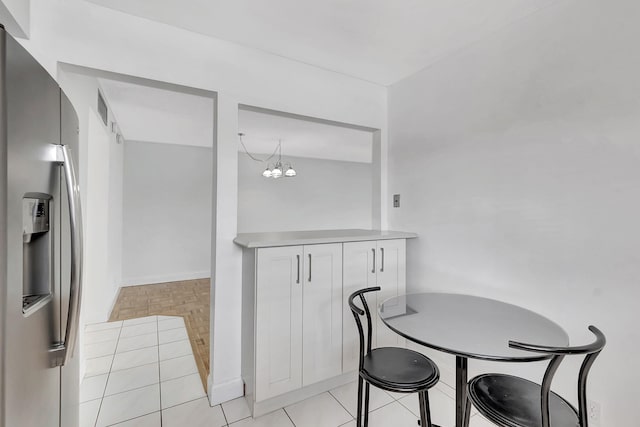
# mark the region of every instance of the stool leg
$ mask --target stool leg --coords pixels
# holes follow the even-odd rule
[[[422,427],[432,427],[429,404],[428,391],[419,391],[419,403],[420,411],[421,423],[420,423]]]
[[[466,399],[464,416],[463,417],[463,427],[468,427],[470,422],[471,401],[468,395],[467,395]]]
[[[368,427],[369,409],[370,386],[370,385],[367,381],[365,388],[365,393],[364,414],[364,427]]]
[[[358,385],[357,406],[357,427],[362,427],[362,396],[363,380],[360,376],[358,379]]]

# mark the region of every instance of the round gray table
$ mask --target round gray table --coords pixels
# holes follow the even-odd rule
[[[521,307],[487,298],[458,294],[435,293],[405,294],[388,299],[379,306],[379,314],[382,321],[391,329],[400,335],[416,343],[456,356],[456,427],[462,427],[466,396],[467,372],[467,358],[498,361],[523,362],[544,360],[549,357],[508,347],[509,340],[552,346],[566,346],[569,342],[567,333],[558,325],[547,318]]]

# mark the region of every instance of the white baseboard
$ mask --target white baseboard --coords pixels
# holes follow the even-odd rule
[[[122,279],[122,286],[129,286],[144,285],[180,281],[207,278],[211,277],[211,271],[198,271],[196,272],[187,272],[174,274],[134,277],[127,277]]]
[[[224,383],[218,384],[213,384],[212,374],[208,378],[208,392],[210,404],[212,406],[244,396],[244,383],[240,377]]]
[[[117,286],[114,293],[113,293],[107,314],[107,319],[104,319],[106,323],[110,317],[117,302],[119,293],[121,286]]]
[[[108,322],[111,314],[116,303],[120,288],[119,286],[114,286],[114,290],[108,298],[100,302],[100,308],[98,309],[88,306],[89,301],[84,301],[81,309],[83,318],[83,325],[85,326],[91,324]],[[84,333],[84,328],[81,332]]]

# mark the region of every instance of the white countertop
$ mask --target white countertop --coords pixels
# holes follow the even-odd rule
[[[416,238],[417,234],[408,232],[384,230],[346,229],[339,230],[321,230],[278,232],[254,233],[239,233],[233,242],[245,248],[255,248],[299,245],[310,244],[335,243],[358,241],[383,240],[394,239],[403,239]]]

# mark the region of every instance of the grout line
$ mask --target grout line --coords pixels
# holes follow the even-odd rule
[[[137,325],[146,324],[157,322],[157,319],[147,320],[143,322],[137,321],[140,319],[145,319],[153,317],[155,317],[158,315],[149,315],[147,316],[137,317],[126,319],[127,320],[122,320],[123,324],[123,326],[133,326]],[[136,320],[136,322],[134,323],[124,323],[126,322],[133,321],[131,320]]]
[[[86,379],[91,378],[95,378],[93,377],[104,375],[106,375],[110,372],[106,371],[108,372],[104,372],[96,374],[85,374],[84,378],[83,376],[83,382]],[[94,400],[93,398],[92,400]]]
[[[120,320],[119,321],[109,322],[102,322],[85,325],[85,329],[84,332],[87,333],[103,332],[104,331],[117,329],[122,327],[123,323],[122,322],[124,321]],[[113,323],[113,324],[117,323],[120,322],[120,326],[116,326],[112,325],[110,327],[91,330],[87,330],[87,328],[96,325],[100,325],[104,324]]]
[[[121,420],[115,423],[107,425],[106,427],[109,427],[116,426],[119,424],[127,422],[133,420],[138,419],[161,411],[153,411],[148,413],[136,416],[132,418],[124,419],[126,420]]]
[[[375,409],[370,410],[369,412],[370,414],[392,404],[397,402],[398,403],[406,409],[413,415],[413,413],[407,408],[398,401],[396,400],[393,401],[388,403],[387,403]]]
[[[156,347],[156,345],[151,345],[153,346],[143,347],[138,349],[134,349],[125,351],[118,353],[114,353],[114,357],[116,355],[120,355],[125,354],[130,352],[142,350],[154,347]]]
[[[101,345],[105,345],[105,343],[115,342],[117,348],[117,344],[118,338],[95,343],[85,343],[84,346],[85,351],[86,351],[91,347],[93,347]],[[88,359],[94,359],[96,358],[108,356],[110,354],[106,353],[108,354],[103,354],[91,357],[92,358],[85,358]],[[115,347],[112,354],[116,353],[115,352]]]
[[[139,333],[132,335],[128,335],[120,337],[125,339],[128,338],[134,338],[139,337],[145,335],[151,335],[159,331],[156,330],[154,331],[148,331],[143,333]]]
[[[161,373],[160,358],[160,354],[159,333],[160,335],[159,326],[159,320],[156,315],[156,330],[158,345],[157,344],[158,360],[157,364],[158,366],[159,396],[160,418],[160,427],[162,427],[163,423],[163,415],[162,394]]]
[[[295,427],[296,427],[296,426],[293,420],[286,410],[286,408],[282,407],[284,408],[282,408],[285,414],[289,419],[290,420],[292,425]]]
[[[130,369],[138,368],[140,367],[154,364],[159,363],[157,360],[156,362],[142,363],[144,364],[129,367],[115,370],[112,369],[111,372],[121,372]]]
[[[97,426],[97,421],[98,421],[104,398],[104,397],[109,380],[110,375],[113,367],[113,363],[115,358],[115,350],[114,348],[114,353],[112,356],[111,365],[110,363],[109,371],[107,374],[107,379],[105,382],[103,393],[95,420],[94,427]],[[118,337],[116,340],[116,348],[117,350],[117,345],[119,340],[122,329],[122,325],[121,323],[120,329],[118,333]]]
[[[172,318],[158,319],[158,322],[173,321],[174,321],[177,319],[182,319],[184,322],[184,316],[180,315],[171,316],[163,315],[158,315],[161,316],[170,317]]]
[[[85,342],[84,344],[85,346],[89,346],[97,344],[101,344],[107,342],[116,340],[114,338],[110,338],[108,339],[102,339],[98,341],[92,342]],[[91,333],[85,333],[85,335],[89,334]],[[102,332],[101,330],[100,332]]]
[[[172,343],[181,341],[185,341],[184,337],[179,339],[176,339],[172,341],[163,342],[158,344],[159,345],[163,345]],[[159,333],[162,332],[166,332],[164,331],[159,331]],[[187,338],[186,340],[187,340],[191,341]],[[188,337],[188,334],[187,335]]]
[[[123,352],[118,352],[116,347],[116,353],[113,353],[116,355],[126,353],[131,351],[140,350],[147,348],[150,348],[158,346],[158,344],[152,344],[154,345],[143,346],[145,347],[136,348],[128,350],[122,351]],[[125,339],[128,338],[130,337],[125,337]],[[134,338],[136,337],[132,337],[130,338]],[[151,335],[150,333],[149,335]]]
[[[338,398],[331,393],[331,390],[329,390],[328,393],[350,416],[351,414],[352,419],[356,419],[355,418],[344,405],[340,402]],[[357,405],[356,407],[356,412],[357,410]]]
[[[154,411],[152,412],[134,417],[135,418],[130,418],[126,420],[118,421],[119,422],[112,424],[110,424],[106,427],[116,426],[119,424],[137,419],[153,414],[161,411]]]
[[[164,381],[160,381],[160,383],[164,383],[187,377],[190,376],[192,376],[198,374],[198,372],[194,372],[189,374],[179,376],[179,377],[172,378]],[[205,395],[206,397],[206,393],[205,391]],[[199,398],[203,397],[205,396],[202,396]],[[203,388],[202,388],[203,390],[205,389]]]
[[[187,354],[175,356],[167,358],[158,361],[160,362],[164,362],[168,360],[171,360],[179,358],[184,357],[191,355],[193,358],[193,353],[189,353],[191,354]]]
[[[111,356],[113,356],[115,353],[111,355],[108,354],[103,356],[98,356],[89,358],[85,358],[85,361],[93,360],[95,359]],[[117,348],[117,344],[116,342],[116,346]]]
[[[451,398],[451,396],[444,390],[439,389],[441,388],[443,388],[448,389],[453,392],[454,396],[455,394],[455,388],[442,381],[440,381],[436,384],[435,384],[433,388],[437,389],[444,394]]]
[[[186,325],[182,325],[182,326],[175,327],[159,330],[161,332],[169,331],[179,329],[185,329],[186,331]]]
[[[230,424],[229,424],[230,426],[234,424],[236,424],[241,421],[245,420],[249,418],[252,418],[252,415],[250,415],[245,417],[244,417],[237,420]],[[257,418],[260,418],[270,414],[273,412],[275,412],[278,410],[265,414],[264,414]],[[283,408],[282,408],[283,410],[285,409]]]
[[[377,408],[369,410],[369,414],[370,415],[374,412],[375,412],[394,403],[401,403],[393,399],[393,401],[387,403]],[[413,413],[401,404],[401,406],[408,410],[412,415],[414,415]],[[371,420],[371,417],[369,416],[369,421]],[[357,417],[354,417],[354,421],[356,418]],[[364,419],[364,415],[363,413],[363,417]]]
[[[161,409],[161,411],[163,411],[167,409],[174,408],[178,406],[200,400],[200,399],[207,398],[206,393],[205,395],[183,402],[170,406]],[[225,420],[226,422],[226,417]]]
[[[228,426],[229,426],[229,422],[223,407],[222,403],[219,404],[219,405],[221,409],[223,416],[225,420],[225,424]]]
[[[396,401],[404,408],[414,416],[418,417],[419,419],[420,415],[418,414],[413,413],[413,411],[406,405],[401,402],[400,399]],[[417,393],[407,393],[407,395],[412,395]],[[418,396],[415,397],[418,398]]]
[[[144,327],[149,327],[153,325],[157,326],[157,322],[155,320],[149,322],[129,324],[123,324],[123,328],[131,329],[134,328],[142,329]]]
[[[160,382],[155,382],[157,383],[148,384],[130,389],[107,395],[103,396],[106,398],[107,397],[117,396],[119,394],[126,393],[138,390],[156,385],[160,385]]]

